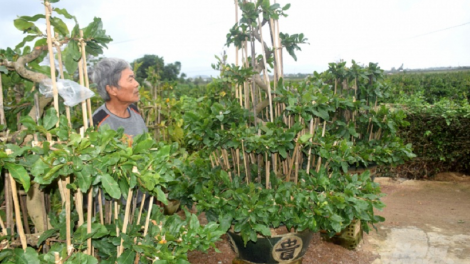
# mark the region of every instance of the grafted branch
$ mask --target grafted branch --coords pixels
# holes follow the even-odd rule
[[[26,55],[19,57],[17,61],[15,62],[5,61],[1,63],[10,69],[14,69],[18,74],[24,78],[32,81],[33,82],[39,82],[49,77],[47,75],[29,70],[26,66],[26,64],[34,60],[39,57],[41,53],[45,50],[47,50],[47,47],[43,46],[45,47],[37,47],[30,53]]]

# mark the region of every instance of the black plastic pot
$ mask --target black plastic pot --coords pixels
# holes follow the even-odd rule
[[[312,238],[313,232],[307,230],[298,233],[294,232],[268,237],[259,236],[256,243],[249,241],[245,248],[242,237],[238,233],[228,232],[229,237],[233,251],[236,253],[236,258],[232,263],[253,263],[274,264],[278,263],[287,264],[300,264]]]

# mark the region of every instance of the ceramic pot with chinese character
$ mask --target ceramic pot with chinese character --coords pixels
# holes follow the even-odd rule
[[[273,264],[277,263],[288,264],[300,264],[312,238],[313,234],[309,229],[301,232],[279,232],[279,229],[276,229],[271,237],[266,237],[259,235],[256,242],[249,241],[245,247],[242,237],[237,233],[228,231],[228,236],[230,240],[231,246],[236,255],[236,259],[233,260],[232,264],[243,264],[254,263]]]

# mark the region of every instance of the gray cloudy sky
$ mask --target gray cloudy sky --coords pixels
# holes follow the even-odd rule
[[[302,51],[297,52],[297,62],[289,58],[285,60],[284,73],[310,73],[327,69],[329,63],[342,59],[348,61],[354,60],[361,63],[378,62],[380,67],[387,70],[393,67],[397,68],[403,63],[405,68],[419,68],[449,66],[470,66],[470,0],[331,0],[327,1],[311,0],[277,0],[282,5],[291,2],[291,7],[287,12],[289,16],[280,20],[281,32],[292,34],[297,33],[304,33],[310,44],[301,46]],[[234,0],[74,0],[64,0],[52,6],[66,9],[71,14],[76,16],[82,28],[87,25],[96,17],[100,17],[107,32],[114,40],[109,46],[104,55],[108,57],[120,57],[130,61],[149,53],[163,57],[166,63],[178,61],[182,62],[182,69],[188,76],[203,75],[217,76],[218,72],[211,70],[211,64],[216,62],[214,55],[220,55],[223,51],[227,51],[229,62],[233,62],[235,55],[234,46],[228,48],[224,46],[226,35],[235,22]],[[45,12],[40,0],[0,0],[0,48],[12,47],[21,41],[24,35],[13,26],[13,18],[25,15],[29,16]]]

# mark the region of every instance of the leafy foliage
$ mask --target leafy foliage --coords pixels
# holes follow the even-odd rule
[[[449,171],[468,173],[470,169],[470,163],[468,150],[469,143],[468,126],[470,114],[469,102],[467,97],[470,87],[470,71],[462,72],[433,73],[423,74],[396,74],[386,77],[392,87],[391,92],[394,96],[387,99],[395,107],[405,109],[407,114],[406,121],[410,123],[409,127],[399,127],[399,133],[406,142],[412,143],[418,158],[401,166],[394,171],[403,177],[416,178],[426,178],[431,177],[440,172]]]

